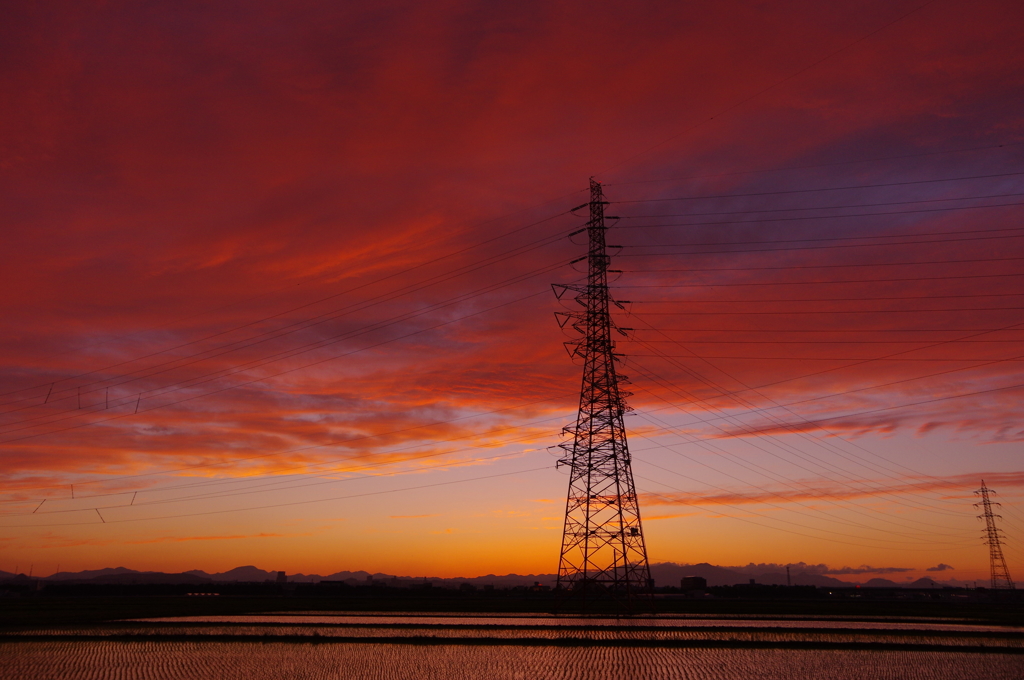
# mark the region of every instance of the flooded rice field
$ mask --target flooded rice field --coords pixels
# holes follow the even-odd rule
[[[0,634],[0,678],[108,680],[170,680],[204,678],[259,680],[351,678],[482,679],[580,679],[625,678],[726,680],[755,678],[818,679],[1018,679],[1024,676],[1024,629],[937,621],[765,620],[655,617],[624,619],[592,619],[544,616],[396,616],[275,614],[263,616],[218,616],[126,621],[91,626],[26,629]]]
[[[1019,656],[982,654],[885,651],[698,649],[659,649],[628,647],[557,648],[445,645],[431,647],[398,645],[188,642],[67,642],[4,644],[0,658],[0,677],[30,680],[80,679],[85,680],[192,680],[205,677],[223,680],[323,680],[341,678],[348,680],[416,679],[421,680],[512,680],[683,679],[688,680],[813,679],[848,680],[874,679],[927,680],[1020,679],[1023,667]]]

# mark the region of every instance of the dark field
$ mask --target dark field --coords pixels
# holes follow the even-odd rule
[[[221,588],[221,597],[189,597],[169,589],[167,593],[153,592],[152,588],[125,586],[107,586],[65,595],[55,589],[0,598],[0,632],[25,627],[94,623],[131,618],[242,614],[297,611],[346,612],[551,613],[558,609],[558,602],[549,594],[525,594],[499,591],[492,594],[465,594],[439,589],[432,593],[410,594],[407,590],[382,591],[341,596],[291,596],[274,588],[256,587]],[[655,613],[696,616],[795,617],[838,617],[851,620],[880,617],[949,619],[984,624],[1024,626],[1024,600],[1006,601],[951,601],[947,599],[898,600],[865,597],[833,599],[655,599]]]
[[[117,679],[243,678],[247,680],[345,678],[541,678],[704,678],[708,680],[751,678],[816,678],[995,679],[1024,677],[1024,623],[1019,602],[901,602],[857,600],[829,601],[659,600],[656,615],[616,618],[551,614],[554,599],[505,593],[486,596],[442,592],[418,596],[349,597],[225,596],[188,597],[129,594],[67,597],[38,594],[0,599],[0,678],[106,680]]]

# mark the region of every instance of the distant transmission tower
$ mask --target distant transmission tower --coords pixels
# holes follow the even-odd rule
[[[571,467],[557,582],[559,591],[586,606],[604,601],[628,610],[635,610],[639,597],[650,598],[650,573],[624,425],[624,413],[629,410],[623,399],[631,394],[619,388],[627,380],[616,373],[616,356],[612,330],[626,333],[611,322],[610,303],[623,306],[610,298],[608,288],[609,257],[607,253],[603,194],[601,184],[591,179],[589,204],[590,218],[585,229],[589,238],[587,284],[553,286],[560,301],[570,291],[582,310],[555,313],[561,327],[569,325],[584,336],[565,344],[572,358],[582,358],[583,374],[578,417],[575,425],[562,429],[572,439],[560,445],[567,454],[558,462]]]
[[[992,505],[1001,506],[998,502],[991,501],[989,495],[996,493],[988,488],[982,479],[982,485],[980,489],[973,492],[981,497],[981,503],[975,503],[974,507],[983,509],[983,514],[978,516],[979,519],[984,519],[986,523],[985,533],[986,537],[985,543],[989,546],[990,554],[991,587],[993,590],[1000,589],[1007,589],[1012,590],[1016,588],[1010,577],[1004,556],[1002,552],[1000,538],[1001,530],[996,527],[995,518],[1001,519],[1001,515],[993,514]]]

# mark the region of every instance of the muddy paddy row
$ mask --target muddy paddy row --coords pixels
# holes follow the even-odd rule
[[[56,678],[109,679],[243,678],[253,680],[284,678],[703,678],[710,680],[738,678],[921,678],[1024,678],[1024,628],[945,620],[812,620],[654,617],[621,619],[592,619],[546,616],[282,614],[271,615],[187,617],[122,621],[91,625],[31,627],[0,633],[0,677],[30,680]]]

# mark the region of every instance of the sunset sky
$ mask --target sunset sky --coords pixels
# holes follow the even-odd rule
[[[10,2],[0,22],[0,481],[0,570],[42,573],[120,566],[146,571],[223,570],[243,564],[310,574],[360,569],[407,575],[455,576],[556,571],[568,477],[555,467],[561,428],[575,419],[581,370],[567,355],[550,284],[580,280],[583,219],[568,212],[586,200],[589,176],[603,182],[610,216],[617,323],[632,330],[618,342],[635,412],[626,419],[651,562],[827,564],[842,577],[988,579],[988,554],[972,504],[982,479],[1000,495],[1010,573],[1024,580],[1024,225],[1024,6],[1017,0],[710,2],[248,2]]]

